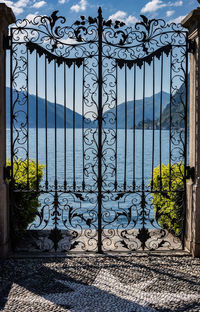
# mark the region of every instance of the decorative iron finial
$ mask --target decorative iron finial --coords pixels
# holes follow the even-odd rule
[[[102,13],[102,8],[100,6],[98,10],[99,15],[103,14]],[[199,1],[200,1],[200,0],[199,0]]]
[[[200,4],[200,0],[197,0],[199,4]]]

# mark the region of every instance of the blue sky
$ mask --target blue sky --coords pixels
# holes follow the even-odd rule
[[[95,16],[99,6],[101,6],[103,10],[103,14],[105,19],[110,17],[120,19],[124,21],[128,24],[133,24],[140,18],[140,14],[143,14],[150,18],[163,18],[167,21],[179,21],[193,9],[198,6],[197,0],[174,0],[176,1],[166,0],[125,0],[121,1],[111,0],[54,0],[47,1],[27,0],[10,1],[4,0],[6,1],[0,1],[5,3],[12,8],[17,18],[24,18],[33,15],[49,15],[54,10],[58,10],[62,15],[66,17],[69,24],[73,22],[79,15],[88,15]]]

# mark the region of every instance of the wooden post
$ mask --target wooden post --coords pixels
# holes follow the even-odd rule
[[[189,38],[191,44],[193,48],[190,55],[190,91],[189,132],[190,130],[189,139],[189,166],[195,168],[195,178],[192,182],[191,178],[187,183],[187,199],[186,218],[185,245],[186,249],[190,251],[194,257],[200,257],[200,7],[191,12],[186,16],[182,22],[182,26],[189,30]]]
[[[8,26],[15,22],[15,17],[11,9],[12,8],[7,7],[4,3],[0,3],[0,257],[6,257],[8,253],[9,247],[9,209],[8,200],[7,187],[4,180],[4,168],[6,164],[6,53],[4,45],[4,40],[8,33]]]

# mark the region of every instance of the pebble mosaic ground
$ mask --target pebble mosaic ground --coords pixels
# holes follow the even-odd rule
[[[61,311],[74,312],[164,312],[175,311],[200,312],[200,259],[194,259],[189,256],[159,256],[153,255],[139,256],[118,256],[74,256],[62,258],[11,258],[1,263],[0,272],[0,311],[9,312],[47,312]]]

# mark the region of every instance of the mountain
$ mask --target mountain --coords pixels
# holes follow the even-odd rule
[[[142,123],[143,117],[142,115],[143,111],[143,99],[140,99],[135,101],[135,127],[140,128]],[[149,97],[145,97],[145,109],[144,120],[152,121],[153,119],[153,96]],[[125,103],[122,103],[118,105],[117,116],[118,114],[118,128],[125,128]],[[127,128],[133,128],[134,102],[132,101],[128,101],[127,104]],[[115,108],[113,108],[104,113],[105,126],[110,126],[113,116],[115,116]],[[160,103],[161,93],[157,93],[156,95],[155,93],[155,120],[159,118],[160,114]],[[170,100],[170,96],[167,92],[162,92],[162,110],[163,112]]]
[[[185,84],[183,83],[177,91],[173,97],[171,108],[171,117],[172,127],[176,129],[183,128],[185,127],[185,123],[184,119],[185,115],[184,109],[185,97]],[[169,129],[170,127],[170,103],[168,103],[163,112],[162,117],[162,129]],[[189,123],[189,102],[188,103],[188,110],[187,108],[188,118],[187,123]],[[156,123],[156,127],[160,127],[160,120],[158,119]],[[188,96],[189,96],[189,78],[188,80]],[[180,118],[182,114],[183,118]],[[189,101],[189,97],[188,97],[188,101]]]
[[[20,103],[23,103],[23,93],[19,91],[19,97],[20,101],[16,101],[15,108],[14,112],[18,112],[16,116],[17,124],[15,121],[15,126],[18,127],[22,124],[25,124],[25,115],[23,111],[26,113],[27,106],[26,104],[21,106]],[[36,96],[29,94],[29,128],[36,128]],[[148,124],[147,128],[151,128],[151,123],[153,119],[153,96],[145,98],[145,119]],[[38,128],[45,128],[45,99],[38,97]],[[141,99],[135,101],[135,124],[136,128],[142,128],[142,118],[143,100]],[[47,101],[47,127],[54,128],[55,124],[55,104],[51,102]],[[115,127],[115,123],[114,119],[115,115],[115,108],[112,108],[104,113],[103,118],[104,120],[103,127]],[[64,128],[64,106],[57,103],[56,108],[56,120],[57,128]],[[127,128],[133,128],[134,101],[127,101]],[[125,128],[125,103],[118,104],[118,128]],[[165,117],[167,121],[167,106],[170,100],[170,95],[164,91],[162,94],[162,101],[163,115],[165,111]],[[73,128],[73,112],[70,108],[66,108],[66,128]],[[159,93],[155,95],[155,119],[159,120],[160,112],[160,100],[161,94]],[[10,88],[6,88],[7,98],[7,127],[11,126],[10,125]],[[82,128],[82,115],[76,112],[75,113],[75,128]],[[88,119],[84,118],[85,127],[97,127],[97,121],[91,122]],[[15,99],[16,95],[12,98]]]
[[[29,94],[29,128],[36,128],[36,96]],[[45,100],[39,97],[38,98],[38,128],[45,128]],[[51,102],[47,101],[47,127],[54,128],[55,124],[55,104]],[[27,104],[21,106],[18,100],[15,107],[14,112],[18,112],[16,117],[17,121],[17,125],[15,126],[20,126],[21,123],[25,123],[25,115],[23,112],[24,110],[26,114]],[[56,108],[56,118],[57,128],[64,128],[64,106],[57,103]],[[66,128],[73,128],[73,112],[70,108],[66,108]],[[7,104],[7,113],[6,115],[7,127],[9,127],[10,117],[10,88],[6,88]],[[79,113],[75,112],[75,128],[82,128],[82,117]],[[23,103],[23,93],[19,92],[20,103]],[[15,99],[16,95],[12,98]],[[86,123],[86,118],[85,121]]]

